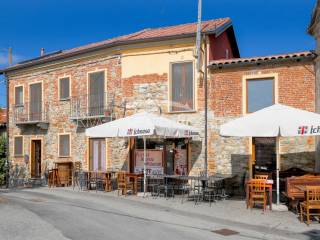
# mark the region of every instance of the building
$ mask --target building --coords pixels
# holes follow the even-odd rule
[[[9,140],[9,158],[16,164],[28,167],[27,175],[32,178],[40,178],[47,169],[57,164],[62,168],[71,168],[74,162],[81,162],[83,169],[102,170],[110,168],[137,171],[141,163],[141,152],[142,144],[140,139],[88,139],[84,133],[86,128],[141,111],[157,112],[167,117],[193,126],[201,130],[199,139],[178,139],[151,140],[147,142],[148,153],[159,166],[159,171],[169,174],[178,173],[195,174],[204,169],[204,77],[208,72],[208,173],[232,173],[242,177],[251,167],[251,155],[255,156],[253,163],[258,171],[274,171],[274,139],[256,139],[224,138],[219,136],[219,126],[229,120],[277,102],[315,112],[315,81],[313,61],[316,56],[314,52],[307,52],[250,58],[240,58],[231,20],[226,18],[202,22],[201,54],[197,59],[196,52],[196,23],[153,29],[147,29],[131,34],[68,50],[56,52],[23,62],[1,71],[9,81],[9,114],[8,118]],[[309,171],[314,169],[315,148],[314,137],[302,139],[281,139],[282,165],[283,171],[295,166]],[[200,63],[200,71],[196,70],[198,58]],[[205,69],[205,62],[210,62],[209,68]],[[263,162],[254,161],[263,158]]]
[[[0,137],[4,137],[6,136],[7,128],[6,129],[7,121],[7,110],[4,108],[0,108]]]
[[[243,169],[249,169],[250,174],[257,172],[267,172],[274,175],[276,168],[276,138],[227,138],[219,136],[219,125],[233,119],[258,110],[273,104],[278,103],[309,111],[314,112],[316,99],[315,84],[314,61],[316,54],[311,51],[295,53],[247,58],[211,61],[209,67],[210,71],[209,90],[209,105],[214,113],[214,117],[211,122],[212,130],[209,137],[209,147],[211,157],[219,172],[239,173]],[[306,171],[315,171],[315,137],[293,137],[291,138],[280,138],[280,151],[281,155],[280,166],[281,170],[285,171],[291,168],[299,168]]]
[[[320,11],[319,13],[320,7],[320,1],[318,0],[317,0],[313,11],[311,21],[308,28],[308,33],[314,37],[316,41],[316,52],[319,56],[320,42],[320,20],[319,22],[320,15],[319,17]],[[316,82],[316,90],[317,94],[316,103],[316,112],[320,114],[320,65],[319,58],[318,56],[315,60],[315,64]],[[317,151],[316,157],[317,155],[316,164],[316,170],[320,172],[320,139],[318,136],[317,139],[317,144],[316,153]]]
[[[27,175],[33,178],[40,178],[46,170],[57,164],[69,169],[74,162],[81,162],[84,169],[99,170],[110,168],[134,170],[137,160],[138,150],[141,146],[139,139],[88,139],[84,133],[86,128],[143,110],[161,113],[168,117],[203,129],[204,115],[203,100],[204,52],[209,61],[225,58],[240,57],[231,20],[226,18],[202,22],[202,37],[201,49],[203,53],[199,56],[201,71],[196,71],[196,23],[151,29],[146,29],[135,33],[72,49],[49,54],[17,64],[1,71],[9,81],[9,114],[8,119],[9,147],[9,157],[12,162],[28,169]],[[167,173],[173,172],[178,158],[184,170],[192,171],[203,168],[204,161],[203,152],[203,143],[202,138],[195,141],[167,139],[163,141],[149,141],[148,145],[163,163],[162,168]]]

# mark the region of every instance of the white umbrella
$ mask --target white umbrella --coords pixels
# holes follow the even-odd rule
[[[120,119],[87,129],[85,134],[90,137],[102,138],[121,137],[131,137],[142,136],[144,143],[144,192],[146,192],[146,137],[155,137],[159,136],[161,137],[180,138],[191,137],[199,134],[198,130],[190,126],[178,123],[169,119],[159,116],[150,113],[142,112]]]
[[[285,137],[304,136],[313,136],[320,135],[320,114],[318,114],[298,109],[280,104],[276,104],[258,111],[239,118],[222,125],[220,129],[220,135],[225,136],[248,137],[277,137],[277,204],[279,204],[279,173],[280,167],[279,144],[279,136]]]

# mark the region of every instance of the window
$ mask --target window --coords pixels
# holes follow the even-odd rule
[[[88,74],[89,80],[88,82],[89,86],[88,90],[89,92],[89,100],[88,98],[89,103],[89,107],[88,111],[90,116],[97,116],[102,115],[104,114],[105,104],[105,91],[104,93],[105,85],[105,71],[100,71],[96,72],[93,72]]]
[[[171,69],[171,112],[180,111],[190,111],[194,110],[194,94],[193,71],[193,62],[184,62],[182,63],[176,63],[172,64]]]
[[[70,155],[70,134],[63,134],[59,135],[59,157],[69,157]]]
[[[30,84],[29,89],[29,99],[30,103],[29,110],[29,120],[32,121],[38,121],[42,120],[43,117],[42,112],[42,84],[41,82],[39,83],[34,83]]]
[[[70,78],[68,77],[63,77],[65,78],[60,78],[59,81],[59,99],[62,100],[66,100],[70,98]]]
[[[274,100],[274,80],[272,79],[250,79],[248,80],[247,81],[247,112],[249,113],[254,112],[266,107],[273,105],[275,101]]]
[[[15,105],[18,106],[22,106],[23,104],[23,86],[18,86],[16,87],[15,88]]]
[[[18,136],[14,137],[14,156],[23,156],[23,137],[21,136]]]

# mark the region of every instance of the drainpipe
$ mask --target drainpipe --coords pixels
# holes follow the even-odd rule
[[[204,40],[204,77],[205,103],[204,109],[205,119],[205,150],[205,161],[204,166],[205,164],[205,172],[207,177],[208,175],[208,93],[207,74],[207,45],[206,36],[205,33],[203,38]]]

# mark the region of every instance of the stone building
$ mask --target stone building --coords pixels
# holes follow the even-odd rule
[[[258,154],[263,150],[268,153],[258,157],[266,160],[262,163],[255,163],[256,167],[267,163],[271,169],[273,163],[268,162],[273,156],[272,150],[273,139],[256,139],[224,138],[219,136],[219,126],[225,122],[248,112],[247,99],[258,99],[257,104],[250,105],[250,112],[277,102],[311,111],[315,111],[315,81],[313,65],[314,53],[306,52],[246,59],[240,58],[231,20],[226,18],[202,22],[202,31],[201,54],[197,58],[196,43],[196,23],[153,29],[147,29],[131,34],[68,50],[56,52],[23,62],[1,71],[9,82],[9,113],[8,119],[9,147],[9,157],[12,163],[26,168],[28,177],[40,178],[46,170],[57,164],[61,167],[70,169],[75,162],[81,162],[83,169],[102,170],[111,168],[135,171],[140,162],[141,139],[90,139],[85,136],[85,129],[93,126],[141,111],[160,113],[164,116],[195,127],[201,131],[199,139],[157,139],[148,141],[147,148],[155,161],[160,161],[162,172],[195,174],[204,168],[204,72],[208,72],[208,173],[231,173],[241,175],[248,169],[248,160],[254,148]],[[283,169],[298,167],[308,170],[314,170],[314,138],[304,139],[282,139],[281,144]],[[209,68],[205,69],[205,62],[210,62]],[[197,61],[200,61],[200,70],[197,69]],[[255,93],[247,97],[249,91]]]
[[[202,130],[204,121],[203,94],[204,53],[196,58],[196,23],[153,29],[147,29],[131,34],[68,50],[55,52],[22,62],[1,71],[8,81],[9,111],[8,121],[9,145],[9,158],[13,164],[25,167],[30,178],[38,178],[43,176],[44,172],[56,164],[68,169],[76,162],[81,162],[84,169],[99,170],[109,168],[134,170],[134,150],[139,148],[139,139],[88,139],[84,133],[86,128],[140,111],[159,112],[168,117],[194,126]],[[240,57],[231,20],[226,18],[202,22],[202,47],[210,61],[225,58]],[[192,142],[188,139],[178,140],[169,139],[164,142],[149,142],[148,147],[164,152],[161,156],[173,160],[173,145],[183,159],[183,165],[190,171],[203,168],[203,132],[201,138]],[[163,168],[165,172],[172,171],[173,161]],[[200,62],[200,71],[195,70],[197,58]],[[209,115],[213,119],[213,111]]]
[[[313,61],[317,55],[314,52],[308,51],[295,53],[278,55],[211,61],[209,67],[210,71],[209,90],[209,106],[214,113],[213,123],[211,124],[212,130],[209,137],[210,143],[209,148],[212,153],[212,159],[218,165],[219,171],[226,171],[230,173],[238,173],[244,168],[251,167],[251,159],[253,166],[253,172],[267,171],[272,172],[276,171],[275,150],[276,138],[227,138],[219,136],[219,125],[226,122],[231,119],[236,118],[274,104],[278,103],[313,112],[315,111],[315,80],[314,65]],[[280,147],[281,159],[280,166],[281,170],[287,170],[291,168],[298,168],[308,171],[314,171],[315,167],[315,141],[314,137],[294,137],[290,138],[280,138]]]
[[[314,37],[316,41],[316,52],[318,56],[315,60],[315,65],[316,85],[316,112],[320,114],[320,64],[319,59],[320,39],[320,9],[320,1],[318,0],[317,0],[313,11],[311,20],[310,24],[308,28],[308,33]],[[316,153],[317,151],[316,158],[316,170],[320,172],[320,139],[318,136],[316,141],[317,143]]]

